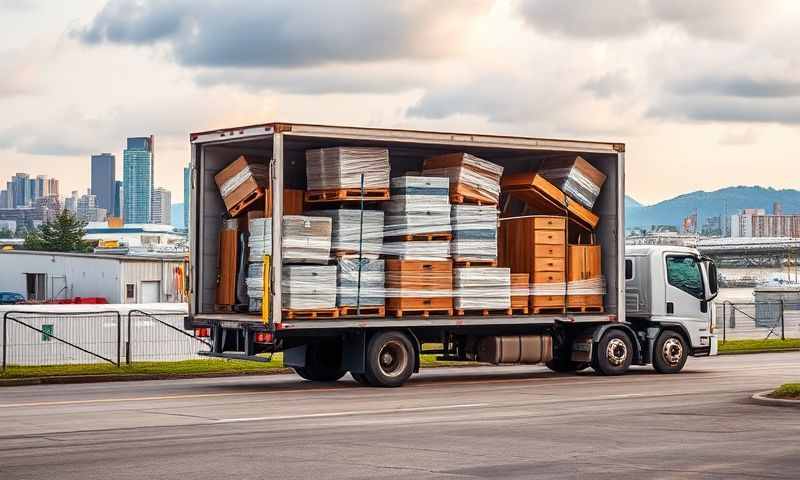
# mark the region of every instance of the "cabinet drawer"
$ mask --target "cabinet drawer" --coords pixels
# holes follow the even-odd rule
[[[565,217],[545,216],[538,216],[534,218],[534,228],[538,230],[543,229],[565,230],[566,226],[566,221]]]
[[[534,233],[534,244],[539,245],[539,244],[554,245],[565,245],[565,236],[563,230],[536,230]]]
[[[562,258],[556,258],[538,257],[534,259],[534,268],[536,273],[543,272],[559,272],[563,273],[565,270],[565,260]]]
[[[565,305],[565,300],[564,296],[555,296],[541,295],[539,296],[531,296],[530,298],[532,307],[561,307]]]
[[[410,260],[404,260],[388,259],[385,265],[387,271],[403,272],[430,273],[452,273],[452,265],[451,261],[432,261]]]
[[[564,272],[536,272],[532,274],[533,279],[533,283],[563,283],[565,278]]]
[[[534,257],[538,258],[541,257],[549,257],[564,258],[565,256],[566,250],[564,245],[558,245],[538,244],[534,246]]]

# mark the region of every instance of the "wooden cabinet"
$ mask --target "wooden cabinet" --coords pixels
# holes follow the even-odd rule
[[[567,309],[577,311],[602,311],[603,305],[603,295],[595,292],[602,290],[602,272],[601,257],[602,251],[600,245],[569,245],[567,263]]]
[[[501,220],[498,236],[500,265],[511,268],[512,273],[529,273],[532,286],[529,301],[534,313],[553,313],[564,310],[565,304],[564,292],[566,271],[566,219],[562,216],[531,216]]]
[[[446,313],[452,316],[453,306],[452,292],[453,276],[453,268],[451,260],[441,261],[425,261],[388,259],[385,264],[386,270],[386,304],[389,312],[400,318],[405,314],[418,314],[426,317],[434,313]]]

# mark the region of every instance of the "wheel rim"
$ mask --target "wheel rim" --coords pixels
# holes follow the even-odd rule
[[[670,365],[674,366],[679,364],[683,356],[683,346],[679,339],[673,337],[666,340],[663,347],[662,352],[663,359]]]
[[[398,341],[392,340],[385,343],[378,354],[378,363],[382,373],[388,377],[396,377],[401,375],[405,369],[408,362],[408,355],[402,343]]]
[[[620,366],[624,364],[627,358],[628,354],[627,346],[623,340],[617,338],[613,338],[608,343],[606,351],[608,362],[614,366]]]

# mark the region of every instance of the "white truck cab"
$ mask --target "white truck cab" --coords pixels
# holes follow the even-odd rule
[[[718,292],[716,267],[710,259],[701,256],[696,249],[678,246],[627,246],[625,256],[626,320],[637,334],[647,363],[652,362],[656,370],[663,373],[674,373],[682,369],[688,355],[703,356],[717,354],[717,338],[713,331],[711,300],[715,298]]]

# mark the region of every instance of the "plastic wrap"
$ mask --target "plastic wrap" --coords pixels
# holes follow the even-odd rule
[[[262,179],[268,178],[269,167],[265,165],[253,164],[248,164],[226,181],[219,186],[220,194],[225,198],[251,178],[255,178],[260,182],[265,182]]]
[[[606,176],[581,157],[575,157],[566,159],[553,159],[544,162],[539,173],[548,180],[557,186],[567,195],[589,209],[593,208],[605,180]]]
[[[594,278],[582,280],[571,281],[566,284],[566,289],[569,295],[602,295],[606,294],[606,286],[604,277],[600,276]]]
[[[467,191],[471,190],[486,201],[497,203],[499,199],[500,190],[500,181],[503,171],[503,167],[467,153],[438,156],[425,160],[422,173],[426,176],[445,177],[449,178],[451,193],[456,193],[468,195]]]
[[[453,239],[451,243],[451,256],[457,260],[497,260],[497,240],[498,218],[499,212],[495,206],[462,205],[453,205],[451,211],[451,220],[453,235]]]
[[[511,280],[509,268],[480,267],[473,267],[469,268],[457,268],[453,270],[454,308],[459,309],[507,309],[511,307]]]
[[[359,254],[359,248],[363,256],[375,258],[382,253],[384,230],[384,212],[379,210],[363,210],[363,229],[361,211],[357,209],[337,209],[335,210],[316,210],[307,213],[311,216],[332,218],[332,236],[331,245],[336,254]]]
[[[388,256],[395,257],[405,260],[441,260],[449,258],[450,246],[450,241],[443,241],[433,240],[431,241],[398,241],[388,242],[384,244],[384,254]]]
[[[384,261],[371,259],[347,259],[338,259],[337,290],[337,306],[372,306],[385,305],[385,291],[384,286],[385,280]],[[359,265],[360,269],[360,289],[359,286]]]
[[[326,264],[330,259],[332,222],[330,218],[292,215],[285,215],[283,219],[283,235],[282,254],[284,263],[303,263]],[[270,255],[272,251],[272,229],[271,218],[250,219],[249,226],[250,235],[248,242],[250,250],[248,259],[252,262],[262,261],[264,255]]]
[[[385,238],[407,235],[450,232],[449,180],[444,178],[413,176],[394,177],[391,182],[392,194],[390,201],[386,202],[384,208],[387,213],[385,221]]]
[[[299,310],[314,309],[328,309],[336,307],[337,277],[337,269],[336,265],[326,266],[294,265],[283,266],[282,275],[282,308]]]
[[[389,181],[390,169],[388,148],[361,147],[334,147],[321,149],[306,150],[306,159],[307,190],[311,191],[361,188],[361,175],[364,174],[364,188],[368,189],[383,188],[389,188]]]
[[[562,296],[566,295],[567,289],[567,282],[555,282],[553,283],[534,283],[530,284],[530,296]]]

